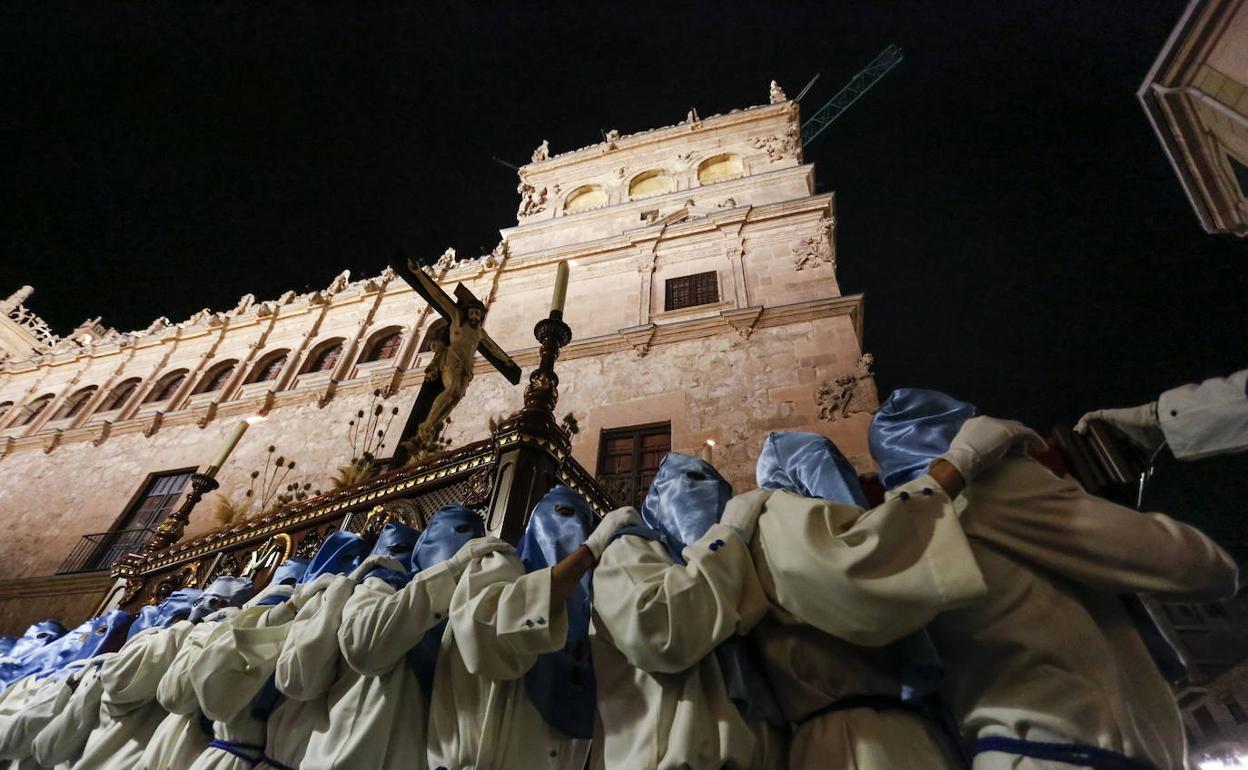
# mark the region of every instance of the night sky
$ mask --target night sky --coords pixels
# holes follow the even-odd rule
[[[792,96],[817,72],[822,76],[801,106],[808,116],[889,42],[902,46],[906,60],[806,151],[822,190],[837,191],[839,274],[844,291],[866,293],[866,348],[876,356],[880,391],[907,384],[935,387],[1041,427],[1074,420],[1084,409],[1149,401],[1166,387],[1243,367],[1248,357],[1248,242],[1203,233],[1134,94],[1181,12],[1184,2],[811,3],[593,4],[502,9],[464,4],[437,13],[417,5],[225,4],[147,3],[6,4],[0,11],[0,147],[0,294],[29,282],[38,290],[30,305],[62,333],[95,314],[121,330],[143,328],[161,314],[180,321],[200,308],[228,309],[247,291],[264,298],[325,286],[344,267],[357,276],[376,274],[397,246],[430,261],[451,244],[465,257],[490,249],[516,217],[515,174],[490,156],[520,164],[544,137],[555,154],[599,141],[601,130],[635,131],[676,123],[694,105],[702,116],[766,102],[768,81],[775,77]]]

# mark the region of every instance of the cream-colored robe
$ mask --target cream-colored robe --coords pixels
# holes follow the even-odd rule
[[[1143,514],[1085,493],[1073,480],[1058,478],[1032,459],[1009,459],[979,476],[965,492],[966,508],[960,517],[990,591],[983,600],[940,616],[929,627],[947,668],[943,692],[968,741],[991,735],[1059,743],[1076,742],[1150,760],[1164,770],[1180,770],[1186,761],[1180,712],[1116,594],[1138,592],[1172,600],[1209,600],[1234,594],[1236,586],[1236,564],[1200,531],[1159,514]],[[977,756],[975,770],[1003,768],[1070,768],[1066,765],[1042,762],[994,752]]]
[[[900,652],[889,645],[921,628],[938,613],[982,597],[987,590],[948,496],[930,477],[924,476],[898,489],[899,495],[870,511],[777,490],[766,502],[751,549],[763,589],[773,604],[774,621],[758,627],[754,636],[785,716],[799,726],[790,748],[790,768],[854,768],[858,770],[949,770],[956,765],[927,721],[909,711],[854,708],[813,716],[817,711],[849,696],[900,696]]]
[[[10,767],[23,769],[40,767],[32,755],[34,740],[40,731],[58,714],[64,710],[73,694],[78,678],[84,674],[89,660],[79,660],[71,663],[58,675],[43,678],[27,677],[11,685],[0,705],[0,759],[11,760]]]
[[[278,670],[278,689],[289,688],[300,696],[312,695],[305,703],[323,703],[327,713],[310,736],[300,770],[411,768],[423,762],[427,706],[415,671],[407,664],[407,651],[417,644],[424,632],[446,617],[455,582],[444,563],[415,574],[404,588],[397,590],[379,578],[369,578],[339,599],[336,595],[315,618],[300,618],[281,659],[286,668]]]
[[[618,537],[605,550],[594,572],[594,617],[591,636],[600,717],[606,728],[595,735],[596,766],[608,770],[720,770],[724,768],[777,768],[785,766],[783,742],[766,726],[749,724],[729,697],[713,649],[732,635],[748,633],[768,611],[768,603],[754,569],[748,547],[734,528],[716,523],[700,540],[683,550],[687,565],[674,564],[662,543],[631,536]]]
[[[1239,452],[1248,449],[1248,368],[1224,378],[1213,378],[1198,384],[1190,384],[1166,391],[1158,398],[1158,417],[1160,426],[1175,457],[1184,461],[1221,454]]]
[[[236,608],[227,608],[197,624],[192,625],[157,687],[156,696],[159,703],[170,714],[161,721],[134,770],[187,770],[206,748],[211,736],[207,734],[190,675],[190,668],[198,658],[218,624],[232,618],[240,611]],[[189,621],[178,621],[190,625]]]
[[[32,743],[32,757],[39,766],[71,768],[77,764],[91,735],[99,723],[101,697],[104,689],[99,675],[103,664],[114,656],[112,652],[95,657],[82,671],[77,684],[64,707],[38,732]]]
[[[189,668],[191,683],[202,713],[214,722],[212,728],[216,739],[240,745],[238,752],[256,761],[265,755],[266,725],[251,714],[251,705],[274,670],[291,621],[296,613],[289,602],[276,605],[254,605],[247,607],[232,619],[219,624],[208,638],[202,651]],[[193,763],[192,770],[250,770],[255,763],[217,747],[209,746]],[[289,586],[272,589],[291,591]]]
[[[427,738],[429,768],[474,768],[478,770],[582,770],[591,741],[570,739],[547,724],[525,693],[523,677],[541,654],[561,649],[566,641],[568,619],[564,605],[551,606],[551,572],[549,568],[527,574],[514,549],[500,542],[500,550],[472,561],[455,588],[450,607],[450,619],[438,657]]]
[[[126,642],[122,649],[101,667],[98,679],[99,685],[97,726],[88,737],[80,759],[75,764],[76,768],[96,770],[129,770],[138,762],[157,729],[168,713],[156,700],[156,690],[160,680],[193,626],[184,620],[169,627],[147,629]]]

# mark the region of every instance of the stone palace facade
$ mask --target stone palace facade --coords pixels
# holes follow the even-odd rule
[[[626,136],[610,131],[603,143],[553,156],[544,142],[520,173],[518,219],[491,254],[459,260],[451,249],[427,269],[449,293],[459,281],[490,306],[485,328],[528,371],[538,359],[532,328],[547,312],[558,262],[572,262],[565,317],[574,337],[559,359],[559,415],[575,418],[574,455],[621,502],[638,498],[665,450],[696,453],[712,439],[715,463],[739,491],[753,487],[753,467],[764,436],[771,430],[816,430],[832,437],[863,471],[870,467],[864,434],[878,398],[862,346],[863,297],[841,295],[836,275],[834,195],[814,193],[814,167],[801,161],[798,107],[775,88],[770,104]],[[324,290],[260,301],[248,294],[232,309],[202,311],[176,324],[162,317],[140,332],[118,333],[94,318],[62,339],[32,312],[28,286],[0,305],[0,510],[7,532],[0,548],[0,632],[14,632],[5,603],[43,598],[45,614],[55,615],[60,592],[31,589],[33,579],[64,573],[104,576],[108,563],[73,558],[85,534],[104,544],[153,527],[177,503],[191,471],[206,466],[241,419],[258,413],[269,418],[251,428],[218,476],[222,488],[199,503],[187,532],[190,537],[218,526],[212,513],[218,495],[242,501],[255,472],[285,457],[282,484],[329,491],[331,475],[352,458],[358,413],[382,405],[379,431],[399,408],[388,435],[396,437],[432,354],[424,332],[438,317],[407,285],[387,272],[361,281],[342,273]],[[520,408],[522,392],[478,357],[477,375],[444,435],[455,446],[487,436],[491,422]]]

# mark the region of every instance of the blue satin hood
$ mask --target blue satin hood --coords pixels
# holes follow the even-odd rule
[[[6,655],[13,658],[20,658],[63,636],[68,631],[62,624],[55,620],[47,619],[38,622],[29,627],[15,642],[12,648]]]
[[[892,392],[872,419],[868,435],[870,451],[880,468],[880,479],[885,489],[891,489],[921,476],[933,460],[946,451],[964,422],[978,414],[975,407],[938,391],[903,387]]]
[[[644,524],[657,533],[672,559],[679,564],[686,563],[681,553],[686,546],[698,540],[713,524],[717,523],[732,493],[732,487],[710,464],[693,456],[670,451],[663,459],[644,501],[641,514]]]
[[[525,687],[528,697],[548,724],[569,737],[592,738],[596,701],[596,685],[590,653],[589,637],[591,573],[586,573],[565,603],[568,619],[568,632],[563,649],[541,655],[525,675]],[[518,547],[518,553],[529,573],[551,567],[581,547],[595,525],[592,509],[582,497],[566,486],[557,485],[548,492],[534,508]]]
[[[368,552],[367,544],[359,535],[343,530],[335,530],[327,535],[298,583],[302,585],[311,581],[323,574],[345,574],[351,571]]]
[[[413,570],[413,553],[421,533],[414,529],[398,521],[393,521],[384,526],[369,555],[391,556],[404,565],[401,572],[381,567],[371,569],[365,577],[377,577],[399,589],[409,581]]]
[[[136,616],[120,610],[114,610],[83,623],[54,641],[25,656],[16,667],[15,676],[7,677],[8,683],[31,675],[39,677],[53,675],[73,661],[92,658],[97,655],[118,650],[126,638],[126,632]]]
[[[820,434],[800,432],[781,432],[768,434],[756,467],[756,480],[759,488],[782,489],[806,497],[818,498],[840,503],[867,507],[868,503],[860,485],[856,471],[831,440]]]
[[[309,568],[310,560],[302,558],[290,558],[278,566],[271,576],[266,590],[284,585],[291,586],[297,585]],[[281,604],[291,598],[283,592],[269,592],[254,603],[258,606],[273,606]]]
[[[434,515],[427,526],[421,533],[413,550],[412,563],[415,569],[427,569],[450,558],[471,539],[484,536],[485,532],[484,522],[479,514],[463,505],[453,504],[439,509]]]
[[[144,606],[128,630],[127,639],[131,638],[147,628],[162,628],[167,627],[180,620],[188,619],[195,603],[202,593],[199,589],[184,588],[173,592],[161,604]]]
[[[218,578],[203,591],[201,595],[193,600],[191,613],[188,619],[193,623],[198,623],[212,613],[224,608],[242,606],[253,594],[252,581],[248,578],[225,576]]]

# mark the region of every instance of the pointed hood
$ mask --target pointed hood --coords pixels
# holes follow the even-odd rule
[[[756,466],[756,481],[760,488],[781,489],[803,496],[866,507],[868,503],[854,468],[830,439],[820,434],[800,432],[777,432],[768,435]]]
[[[713,524],[717,523],[732,493],[732,487],[710,464],[694,456],[672,452],[664,457],[643,504],[641,515],[644,524],[657,533],[673,560],[681,565],[685,563],[681,553],[686,546],[698,540]]]
[[[871,454],[880,468],[880,479],[886,489],[891,489],[921,476],[933,460],[945,452],[965,421],[977,415],[976,407],[935,390],[904,388],[892,392],[872,419],[868,435]]]

